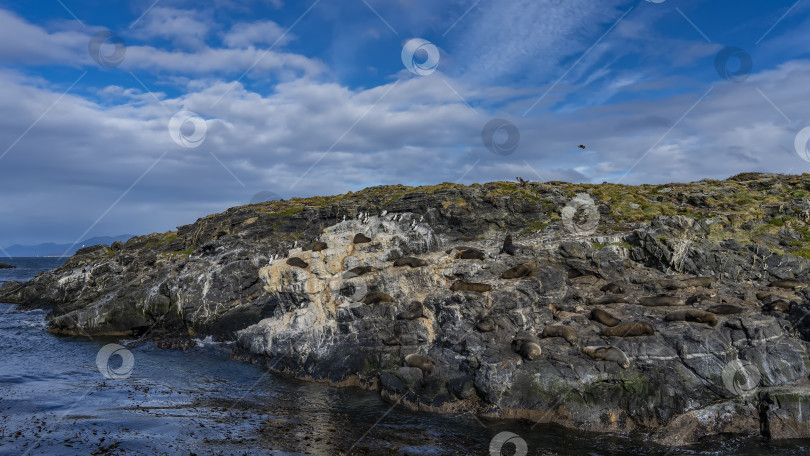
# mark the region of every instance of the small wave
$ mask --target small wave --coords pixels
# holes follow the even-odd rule
[[[218,343],[213,341],[211,335],[207,336],[203,339],[194,339],[194,341],[197,345],[199,347],[203,347],[215,345],[218,345]]]

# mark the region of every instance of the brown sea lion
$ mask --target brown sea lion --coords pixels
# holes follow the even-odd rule
[[[654,335],[655,331],[651,324],[644,322],[628,322],[624,323],[621,323],[615,326],[603,329],[601,335],[607,337],[632,337],[650,335]]]
[[[757,292],[756,297],[761,301],[766,301],[775,298],[782,299],[790,301],[800,301],[802,298],[795,294],[786,290],[780,289],[773,289],[773,291],[769,291]]]
[[[305,262],[305,261],[297,257],[292,257],[286,260],[286,264],[288,265],[305,269],[309,266],[309,264]]]
[[[362,233],[357,233],[354,237],[352,242],[354,243],[352,244],[358,244],[367,243],[371,242],[371,238],[370,238],[366,236]]]
[[[677,279],[664,279],[657,281],[658,284],[667,289],[679,289],[691,287],[708,287],[717,280],[713,277],[693,277],[695,278]]]
[[[360,266],[347,270],[343,275],[344,279],[361,276],[374,270],[371,266]]]
[[[469,249],[461,250],[456,254],[455,259],[468,259],[485,260],[485,253],[477,249],[471,248]]]
[[[511,235],[506,235],[503,245],[499,253],[506,253],[512,256],[514,256],[517,250],[513,243]]]
[[[625,292],[623,288],[619,285],[615,283],[612,282],[607,284],[600,288],[600,291],[613,294],[622,294]]]
[[[523,357],[531,360],[540,355],[542,351],[538,343],[539,339],[533,334],[526,332],[519,332],[513,339],[511,343],[512,350],[516,353],[520,354]]]
[[[472,247],[465,246],[461,245],[463,246],[456,246],[446,250],[445,252],[448,254],[450,254],[454,251],[458,250],[459,251],[465,250],[472,249]]]
[[[745,308],[732,305],[728,304],[720,304],[708,308],[707,311],[713,313],[717,315],[726,315],[743,313],[745,310]]]
[[[769,285],[770,287],[787,289],[794,290],[798,290],[806,288],[807,284],[794,280],[778,280],[770,283]]]
[[[364,296],[362,300],[363,304],[377,304],[383,302],[392,302],[395,300],[391,296],[383,292],[379,291],[372,291]]]
[[[629,359],[623,351],[615,347],[605,346],[591,346],[583,348],[583,352],[594,359],[601,359],[607,361],[613,361],[618,363],[623,368],[629,368],[630,364]]]
[[[687,299],[685,303],[687,305],[691,305],[712,299],[716,296],[716,291],[712,290],[707,290],[696,293]]]
[[[413,257],[404,257],[398,259],[394,261],[393,266],[398,267],[404,266],[408,266],[412,268],[426,266],[429,264],[424,260],[419,258]]]
[[[409,305],[406,311],[400,313],[395,317],[401,320],[413,320],[419,318],[424,317],[424,308],[422,303],[418,301],[412,301]]]
[[[536,343],[532,342],[523,342],[519,347],[516,353],[520,354],[523,358],[531,361],[537,358],[542,354],[542,350],[540,346]]]
[[[501,275],[501,279],[514,279],[526,277],[530,276],[540,266],[536,263],[532,262],[518,265],[505,271]]]
[[[593,309],[590,315],[590,319],[596,321],[605,325],[609,327],[613,327],[622,322],[609,313],[603,310],[599,309]]]
[[[657,296],[647,297],[643,297],[639,299],[639,304],[646,306],[681,306],[685,305],[684,299],[679,297],[663,295],[659,295]]]
[[[716,326],[718,322],[717,315],[713,313],[697,309],[688,309],[686,310],[676,311],[667,314],[664,318],[667,321],[681,321],[707,324],[712,327]]]
[[[575,330],[569,326],[559,325],[555,325],[551,326],[545,326],[541,334],[541,338],[560,337],[564,338],[570,345],[576,345],[578,342],[578,337]]]
[[[475,283],[470,283],[463,281],[457,281],[452,284],[450,291],[472,291],[481,293],[491,291],[493,286],[487,284]]]
[[[304,246],[303,246],[302,250],[305,251],[311,251],[318,252],[324,250],[328,248],[327,244],[324,242],[319,241],[315,241],[313,242],[308,244]]]
[[[627,298],[622,296],[614,295],[606,295],[587,299],[587,304],[592,305],[602,305],[622,303],[628,303]]]
[[[783,300],[777,300],[765,305],[763,308],[768,311],[784,313],[789,313],[790,311],[791,303],[787,301]]]
[[[389,346],[393,346],[402,345],[400,338],[402,334],[402,330],[399,328],[395,328],[393,333],[384,334],[382,337],[382,341],[384,345]]]
[[[493,332],[496,328],[496,324],[492,316],[483,316],[479,322],[476,326],[477,330],[484,333],[488,332]]]
[[[410,367],[414,367],[418,368],[423,371],[424,374],[431,374],[435,368],[435,363],[433,360],[426,356],[418,354],[410,354],[405,357],[405,363]]]

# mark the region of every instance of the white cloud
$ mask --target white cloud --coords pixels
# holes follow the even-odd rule
[[[250,46],[263,45],[267,45],[271,46],[275,45],[282,46],[295,37],[291,34],[287,33],[285,29],[272,21],[257,21],[259,22],[237,24],[223,37],[223,43],[230,48],[242,48]]]
[[[155,38],[164,38],[170,40],[175,46],[192,49],[197,49],[205,47],[205,40],[212,28],[212,20],[204,16],[202,12],[166,7],[156,6],[137,22],[132,33],[136,37],[143,40]]]

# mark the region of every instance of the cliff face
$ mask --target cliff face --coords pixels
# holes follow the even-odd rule
[[[557,423],[585,430],[651,434],[664,443],[683,444],[714,433],[762,434],[774,438],[810,438],[810,359],[808,353],[810,301],[804,287],[810,280],[805,243],[810,244],[810,202],[806,198],[810,176],[746,175],[729,180],[659,186],[576,185],[560,183],[518,185],[499,183],[461,187],[447,184],[431,188],[380,187],[337,197],[273,202],[235,208],[168,233],[135,238],[124,244],[83,248],[63,266],[25,284],[7,283],[0,291],[0,301],[53,308],[50,327],[56,334],[140,336],[176,340],[210,334],[239,342],[235,355],[300,377],[379,389],[383,397],[416,409],[459,412]],[[514,248],[503,248],[506,233],[514,237]]]

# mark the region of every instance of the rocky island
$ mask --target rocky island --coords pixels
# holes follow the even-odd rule
[[[6,263],[2,262],[0,262],[0,269],[16,269],[16,266],[10,265]]]
[[[188,346],[201,336],[238,341],[233,356],[303,379],[378,390],[384,400],[417,410],[530,420],[584,430],[646,437],[670,445],[684,445],[715,434],[761,435],[773,439],[810,438],[810,293],[810,175],[742,174],[723,181],[638,186],[524,182],[420,187],[384,186],[338,196],[282,200],[236,207],[166,233],[135,237],[128,241],[82,248],[62,266],[25,283],[7,282],[0,290],[0,301],[50,309],[49,330],[60,335],[140,337],[167,348]]]

